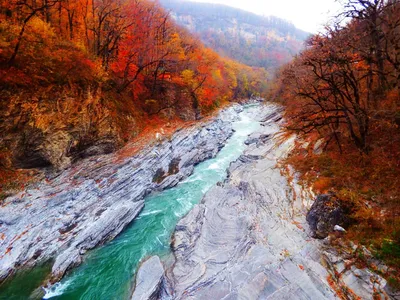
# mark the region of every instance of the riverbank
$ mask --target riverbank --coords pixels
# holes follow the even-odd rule
[[[95,157],[84,161],[64,172],[57,177],[4,200],[3,204],[0,208],[0,235],[2,242],[0,246],[0,280],[3,281],[14,274],[17,270],[33,268],[49,261],[54,261],[51,272],[51,281],[56,281],[63,277],[66,271],[80,264],[83,256],[86,252],[116,237],[139,213],[144,206],[143,198],[150,193],[172,187],[192,173],[195,165],[202,161],[215,156],[233,132],[232,121],[237,119],[242,108],[238,104],[224,110],[214,118],[204,123],[195,125],[178,131],[169,139],[153,147],[148,147],[133,157],[115,160],[113,155]]]
[[[312,238],[305,216],[315,197],[311,192],[296,184],[295,178],[280,167],[280,161],[287,156],[294,144],[294,137],[279,142],[275,135],[280,131],[279,114],[273,114],[264,119],[262,130],[250,136],[247,142],[249,146],[243,155],[228,168],[229,178],[223,183],[218,184],[207,193],[201,202],[177,224],[172,240],[172,249],[175,261],[160,266],[160,262],[154,257],[146,261],[139,270],[137,284],[146,284],[146,288],[138,288],[134,291],[132,299],[141,299],[143,292],[156,298],[167,299],[338,299],[386,299],[391,297],[386,293],[386,282],[382,277],[366,268],[357,265],[352,258],[352,248],[346,255],[338,253],[328,239],[321,241]]]
[[[133,274],[137,274],[133,300],[149,296],[162,299],[233,298],[259,298],[278,299],[286,296],[310,299],[337,299],[343,294],[351,300],[357,295],[364,299],[372,299],[376,296],[386,297],[386,282],[377,274],[359,266],[353,258],[358,249],[345,249],[339,254],[329,241],[313,240],[304,217],[315,196],[297,184],[292,172],[279,164],[293,148],[294,138],[278,139],[281,117],[278,106],[254,106],[243,112],[240,105],[225,110],[212,120],[178,131],[171,138],[132,157],[121,161],[113,155],[99,157],[83,162],[78,170],[71,170],[32,191],[7,200],[9,205],[0,209],[2,219],[7,207],[22,210],[19,214],[15,211],[7,211],[18,217],[0,225],[0,230],[13,228],[23,232],[10,241],[10,251],[0,261],[3,267],[15,257],[13,269],[32,269],[49,275],[53,282],[59,280],[67,270],[74,268],[62,281],[46,289],[46,298],[67,299],[124,299],[130,297]],[[44,283],[40,279],[36,285],[20,294],[36,299],[45,296],[42,288],[32,291]],[[21,285],[33,284],[32,277],[15,283],[12,289],[25,289]],[[19,299],[9,289],[0,294],[0,299]],[[41,263],[50,260],[53,270],[39,271]],[[117,239],[85,255],[87,251],[112,239],[118,235]],[[145,198],[152,191],[159,191],[171,187],[175,187]],[[28,258],[38,250],[40,256]],[[75,268],[84,258],[84,263],[80,268]],[[145,261],[136,273],[140,261]],[[31,228],[28,224],[38,224]]]

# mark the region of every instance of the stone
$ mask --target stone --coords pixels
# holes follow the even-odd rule
[[[19,142],[14,155],[14,163],[15,167],[28,169],[31,168],[37,168],[52,167],[58,170],[63,170],[67,168],[71,165],[71,159],[68,155],[69,146],[72,142],[73,138],[70,134],[64,131],[57,131],[49,133],[45,133],[41,129],[28,127],[23,137]]]
[[[350,222],[348,215],[348,210],[341,201],[331,194],[327,194],[325,195],[318,195],[307,214],[306,219],[310,227],[311,233],[314,238],[323,239],[327,237],[334,229],[335,225],[338,225],[342,227],[346,227]]]
[[[92,156],[100,155],[105,154],[109,154],[115,151],[117,147],[116,142],[115,140],[110,138],[111,139],[104,139],[96,141],[95,143],[87,148],[81,149],[83,150],[76,154],[81,158],[86,158]]]
[[[387,281],[380,276],[367,268],[359,269],[354,263],[354,259],[348,260],[343,259],[342,255],[336,248],[330,247],[323,254],[324,259],[327,264],[327,268],[336,285],[342,290],[346,299],[355,299],[354,294],[361,299],[371,300],[376,299],[391,299],[387,292]],[[342,249],[346,247],[345,245],[341,245]]]
[[[244,145],[249,145],[257,143],[258,139],[259,138],[253,137],[249,137],[244,143],[246,144]]]
[[[335,225],[334,227],[334,231],[345,232],[347,231],[342,227],[338,225]]]
[[[290,152],[294,139],[290,138],[278,144],[272,135],[280,130],[279,124],[263,118],[265,125],[255,137],[264,134],[272,134],[270,142],[257,146],[258,141],[249,145],[242,156],[230,165],[228,172],[229,176],[224,182],[213,187],[195,207],[176,226],[171,245],[174,261],[165,273],[166,281],[171,292],[167,295],[161,295],[161,299],[340,299],[335,290],[328,282],[327,278],[336,274],[330,266],[334,265],[340,272],[346,272],[346,260],[337,253],[329,253],[325,251],[329,246],[326,240],[310,239],[305,218],[307,204],[313,197],[310,191],[297,184],[296,177],[290,181],[280,172],[279,163]],[[384,300],[382,291],[387,282],[369,271],[352,268],[346,278],[347,286],[344,282],[343,289],[356,291],[361,299],[373,299],[375,287]],[[264,114],[274,119],[279,119],[270,106]],[[333,223],[332,228],[337,225],[342,223]],[[378,278],[376,283],[371,279]],[[355,296],[348,294],[349,299]]]
[[[155,300],[160,298],[164,277],[164,269],[159,257],[157,256],[153,256],[144,262],[139,269],[136,279],[134,291],[131,300]]]
[[[39,168],[46,167],[51,165],[51,163],[43,152],[41,146],[45,139],[45,135],[43,131],[37,128],[27,126],[27,127],[22,134],[22,136],[16,143],[13,160],[13,165],[17,168],[24,168],[28,169],[33,168]]]
[[[245,146],[246,145],[256,144],[259,147],[267,142],[271,139],[271,135],[269,134],[265,134],[253,133],[255,134],[251,134],[245,142]]]
[[[69,133],[62,131],[51,133],[47,135],[44,142],[41,146],[42,151],[47,159],[51,164],[52,166],[58,170],[63,170],[67,168],[71,165],[71,158],[67,156],[69,146],[72,142],[73,138]]]

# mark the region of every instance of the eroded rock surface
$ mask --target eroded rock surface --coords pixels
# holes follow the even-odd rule
[[[192,173],[195,165],[204,160],[215,156],[233,132],[232,121],[237,119],[242,107],[237,105],[222,112],[215,118],[207,123],[197,125],[175,133],[172,138],[156,146],[149,147],[137,155],[128,159],[116,160],[115,155],[99,156],[83,161],[52,180],[40,184],[35,188],[30,188],[19,194],[6,199],[0,210],[0,282],[20,268],[29,268],[51,259],[55,260],[52,270],[52,280],[58,280],[70,268],[80,263],[83,255],[86,251],[114,238],[138,215],[144,205],[143,198],[154,190],[161,190],[173,186]]]
[[[387,287],[387,283],[385,279],[375,273],[368,268],[361,268],[357,267],[358,257],[359,253],[365,256],[365,260],[374,261],[376,267],[380,272],[384,272],[386,267],[373,258],[372,254],[364,247],[358,247],[354,245],[350,247],[342,243],[339,248],[341,250],[340,253],[336,249],[331,247],[324,250],[322,255],[330,275],[330,280],[332,285],[338,293],[345,295],[349,299],[372,299],[387,299],[392,298],[386,291]]]
[[[167,289],[170,297],[176,299],[340,299],[331,280],[330,268],[326,269],[326,245],[319,240],[312,239],[305,218],[307,212],[312,203],[313,195],[293,182],[289,182],[279,165],[279,160],[287,154],[293,144],[293,138],[279,145],[273,135],[279,131],[279,125],[275,122],[281,118],[275,111],[271,111],[268,117],[263,119],[263,130],[258,133],[259,141],[250,144],[248,151],[229,167],[229,179],[210,190],[199,204],[184,218],[178,223],[173,237],[172,246],[175,262],[166,272]],[[364,272],[362,281],[354,280],[351,276],[345,281],[354,292],[368,290],[361,286],[369,283],[369,290],[373,290],[373,284],[368,282],[368,272]],[[374,293],[360,292],[361,299],[373,299]],[[254,133],[251,138],[257,138]],[[385,281],[380,281],[383,286]],[[382,292],[379,296],[385,296]]]

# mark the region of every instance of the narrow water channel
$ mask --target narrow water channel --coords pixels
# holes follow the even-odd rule
[[[145,207],[140,215],[119,237],[102,247],[90,252],[82,265],[70,273],[60,282],[46,291],[45,299],[129,299],[134,275],[141,260],[149,256],[158,255],[162,258],[167,256],[170,252],[170,239],[177,222],[197,204],[208,190],[219,181],[224,180],[227,176],[226,171],[230,163],[236,160],[241,155],[245,148],[244,142],[249,134],[257,130],[260,125],[252,116],[258,107],[252,106],[246,108],[241,114],[241,119],[234,123],[235,134],[227,141],[225,146],[214,159],[207,160],[196,167],[193,175],[173,188],[147,197]]]

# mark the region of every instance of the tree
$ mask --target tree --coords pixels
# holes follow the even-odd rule
[[[18,35],[14,49],[11,56],[9,60],[9,65],[15,64],[14,63],[17,55],[19,51],[25,30],[28,23],[34,16],[38,15],[38,13],[42,13],[46,14],[46,21],[49,21],[48,10],[52,7],[56,5],[60,0],[47,0],[43,1],[40,5],[34,0],[13,0],[9,2],[8,11],[18,11],[18,16],[14,17],[19,20],[21,24],[21,28]]]
[[[346,0],[344,3],[344,11],[341,15],[356,20],[357,20],[362,28],[362,32],[356,37],[356,42],[351,46],[356,47],[361,47],[357,49],[365,55],[365,60],[369,63],[370,69],[369,75],[371,80],[374,72],[378,74],[379,83],[378,90],[381,94],[386,86],[386,82],[384,70],[383,38],[380,16],[385,6],[385,0]],[[374,64],[376,68],[374,71]]]
[[[363,63],[359,55],[346,47],[348,43],[348,39],[352,39],[349,32],[330,30],[327,36],[316,36],[309,40],[310,49],[306,51],[289,67],[284,71],[285,83],[292,86],[294,95],[301,103],[291,105],[289,110],[291,115],[290,129],[306,134],[316,131],[326,135],[329,142],[334,138],[340,148],[340,136],[344,133],[349,135],[358,149],[363,152],[368,153],[369,114],[366,91],[360,82],[368,76],[368,69]]]
[[[169,15],[156,6],[154,3],[134,0],[127,7],[127,13],[130,20],[135,20],[135,23],[126,28],[125,38],[122,41],[118,50],[118,57],[114,64],[114,70],[120,79],[119,91],[122,92],[131,84],[136,81],[142,72],[147,71],[147,74],[151,74],[156,78],[162,62],[167,59],[171,52],[166,46],[171,35],[169,19]]]

